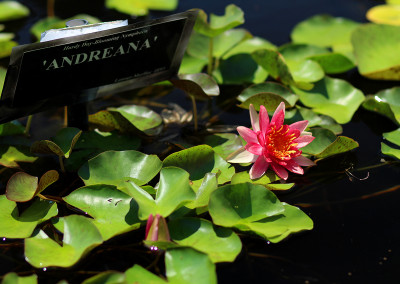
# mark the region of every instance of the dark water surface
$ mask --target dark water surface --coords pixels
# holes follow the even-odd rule
[[[296,179],[299,185],[288,193],[280,194],[280,199],[300,206],[314,221],[315,228],[311,231],[295,235],[278,244],[269,244],[257,238],[243,237],[244,249],[234,264],[218,264],[219,283],[400,283],[399,267],[400,263],[400,212],[399,208],[400,192],[394,189],[400,185],[400,167],[391,165],[378,167],[381,163],[380,145],[382,132],[394,130],[395,126],[387,120],[377,115],[359,109],[351,123],[344,125],[344,135],[352,138],[360,142],[360,147],[351,153],[324,161],[305,175]],[[297,23],[313,15],[324,13],[348,18],[361,22],[366,22],[365,13],[371,7],[384,1],[360,0],[281,0],[277,1],[263,0],[232,1],[218,0],[181,0],[177,11],[184,11],[193,8],[201,8],[206,11],[221,15],[226,5],[234,3],[244,9],[246,22],[244,27],[256,36],[264,37],[275,44],[280,45],[290,41],[290,32]],[[56,8],[56,13],[62,17],[69,17],[83,11],[108,21],[122,15],[104,10],[102,1],[82,0],[80,1],[68,1],[70,10]],[[27,30],[34,22],[45,16],[45,1],[24,0],[23,3],[32,9],[32,16],[17,28],[24,28],[18,35],[19,43],[29,43],[31,39]],[[360,78],[355,70],[344,76],[350,79],[351,83],[361,89],[367,94],[386,87],[384,83],[365,80]],[[246,111],[238,115],[228,112],[220,117],[226,123],[236,125],[250,125]],[[349,172],[360,178],[369,177],[366,181],[349,178]],[[163,16],[169,13],[157,12],[153,16]],[[56,0],[57,4],[66,0]],[[45,273],[41,272],[41,277],[45,277]],[[127,267],[133,266],[128,262]]]

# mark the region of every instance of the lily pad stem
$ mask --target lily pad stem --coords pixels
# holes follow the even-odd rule
[[[196,133],[198,130],[198,118],[196,102],[195,97],[192,95],[190,95],[191,100],[192,100],[193,115],[194,125],[194,129]]]
[[[63,200],[60,200],[55,197],[47,197],[39,193],[38,192],[37,196],[42,199],[45,200],[53,201],[55,202],[59,202]]]
[[[213,72],[213,39],[214,38],[210,37],[209,42],[209,50],[208,59],[207,74],[211,76]]]
[[[29,115],[27,121],[25,128],[24,134],[27,135],[29,135],[29,133],[32,121],[33,115]]]
[[[61,156],[59,156],[59,161],[61,170],[64,174],[66,172],[65,169],[63,161],[63,157]]]
[[[55,16],[54,9],[54,0],[47,0],[47,16],[49,17],[53,17]]]

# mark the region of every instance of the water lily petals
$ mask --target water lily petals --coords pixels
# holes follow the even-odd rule
[[[312,166],[316,165],[313,161],[303,156],[299,156],[292,159],[292,160],[301,166]]]
[[[297,148],[301,148],[306,146],[310,143],[315,139],[315,137],[308,135],[304,135],[306,136],[301,136],[294,140],[293,142],[298,143],[298,144]]]
[[[252,167],[249,173],[251,179],[256,179],[261,177],[266,171],[268,169],[269,163],[265,161],[264,157],[260,155]]]
[[[259,117],[253,105],[251,104],[250,103],[249,109],[251,121],[252,127],[254,132],[260,131],[259,121]]]
[[[259,122],[260,130],[262,133],[266,133],[268,129],[269,125],[269,117],[266,109],[262,104],[260,107],[259,118]]]
[[[283,125],[285,113],[285,105],[283,102],[279,104],[279,105],[275,111],[273,116],[271,120],[271,124],[275,124],[277,128],[279,128]]]
[[[258,156],[251,153],[246,150],[244,146],[243,148],[239,149],[231,154],[227,157],[227,161],[230,163],[253,163],[257,160]]]
[[[248,143],[250,144],[247,144],[245,148],[246,148],[247,151],[255,155],[262,155],[263,151],[263,147],[260,144],[256,143],[258,144]]]
[[[280,165],[275,163],[271,163],[272,168],[279,177],[285,180],[288,178],[288,173],[284,167],[280,166]]]
[[[298,174],[302,174],[300,175],[304,174],[304,170],[301,168],[299,164],[297,164],[293,159],[289,161],[288,161],[286,166],[284,167],[288,170],[292,172]]]
[[[304,133],[302,132],[307,128],[308,122],[307,120],[302,120],[304,121],[300,121],[290,124],[289,126],[291,130],[292,130],[296,129],[300,131],[300,133]]]
[[[248,128],[246,127],[240,126],[236,128],[238,129],[237,130],[244,140],[246,140],[246,142],[251,143],[257,144],[258,142],[257,136],[255,132]]]

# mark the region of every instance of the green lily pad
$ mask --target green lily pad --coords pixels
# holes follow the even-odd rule
[[[180,284],[192,283],[201,284],[217,284],[216,268],[214,264],[207,255],[190,248],[174,248],[176,249],[171,249],[166,252],[165,257],[166,274],[169,283]]]
[[[236,85],[234,84],[254,83],[258,83],[262,82],[266,80],[268,76],[268,72],[256,63],[250,54],[236,54],[226,59],[221,61],[217,69],[213,74],[217,80],[221,84],[229,84]]]
[[[170,82],[176,87],[184,91],[187,95],[192,96],[199,99],[208,99],[213,96],[218,96],[220,92],[218,85],[212,77],[204,73],[198,73],[194,74],[184,74],[178,75],[178,79],[171,79]]]
[[[254,180],[250,179],[249,171],[245,171],[237,173],[232,177],[231,184],[248,183],[257,184],[265,186],[267,189],[272,190],[287,190],[293,187],[295,183],[272,183],[280,180],[280,178],[273,172],[274,171],[268,170],[263,176],[259,178]]]
[[[383,154],[399,159],[400,159],[400,149],[394,148],[391,146],[384,143],[381,143],[381,150]],[[391,132],[385,133],[384,132],[383,136],[386,140],[390,142],[399,147],[400,147],[400,128]]]
[[[323,69],[325,73],[330,74],[336,74],[345,72],[355,67],[355,65],[351,58],[348,57],[340,53],[329,53],[325,54],[321,54],[310,56],[309,58],[314,61],[318,63]]]
[[[298,95],[294,94],[291,90],[280,84],[272,82],[266,82],[264,83],[256,84],[249,87],[243,90],[237,99],[242,102],[244,102],[251,97],[260,93],[272,93],[280,96],[292,107],[295,105],[298,99]],[[266,110],[270,111],[275,111],[276,107],[274,109],[270,108]]]
[[[3,88],[6,75],[7,70],[4,68],[0,67],[0,98],[1,96],[1,95]]]
[[[77,215],[71,215],[63,218],[64,230],[63,242],[62,246],[47,236],[45,232],[41,230],[33,237],[25,239],[25,258],[33,267],[40,268],[53,266],[62,267],[70,267],[80,260],[89,251],[103,242],[101,235],[97,228],[92,224],[89,218]]]
[[[386,3],[389,4],[400,4],[400,0],[386,0]]]
[[[292,41],[296,43],[302,43],[325,47],[331,47],[336,52],[342,53],[351,59],[351,51],[352,53],[350,39],[353,32],[360,24],[351,20],[343,18],[336,18],[329,15],[316,15],[303,21],[296,25],[291,34]]]
[[[134,230],[139,228],[141,222],[138,218],[138,205],[130,196],[116,189],[116,186],[104,185],[93,185],[80,188],[74,191],[67,196],[63,198],[67,203],[81,210],[90,215],[94,219],[89,219],[93,225],[95,225],[102,236],[103,240],[107,240],[114,236],[130,231]]]
[[[14,41],[0,41],[0,58],[4,58],[10,56],[12,51],[12,48],[18,45],[18,43]],[[1,1],[0,3],[1,5]]]
[[[286,106],[290,106],[289,102],[288,102],[281,96],[277,94],[268,92],[263,92],[252,96],[248,98],[248,99],[238,106],[245,109],[249,109],[250,104],[252,104],[257,111],[259,111],[261,105],[265,106],[266,109],[271,113],[273,113],[276,108],[278,107],[281,102],[284,102]]]
[[[400,7],[397,5],[378,5],[373,7],[368,10],[366,16],[368,20],[374,23],[379,24],[394,25],[399,26],[400,24]]]
[[[194,200],[184,206],[190,209],[197,209],[197,213],[199,214],[208,210],[207,209],[211,193],[217,189],[218,185],[217,179],[217,175],[213,173],[207,173],[204,178],[202,183],[196,192],[196,197]]]
[[[225,9],[225,15],[221,16],[218,16],[214,14],[210,14],[209,24],[207,21],[207,14],[203,10],[199,10],[199,12],[194,29],[196,31],[200,33],[209,37],[214,37],[219,35],[224,32],[244,23],[244,14],[242,10],[234,4],[229,4]]]
[[[0,165],[2,165],[6,167],[17,168],[19,167],[19,163],[23,163],[26,162],[31,163],[37,160],[39,158],[37,157],[32,155],[30,151],[30,148],[22,145],[15,145],[15,146],[0,144]]]
[[[1,283],[2,284],[37,284],[38,282],[37,275],[35,274],[28,276],[18,276],[18,274],[14,272],[10,272],[5,275]]]
[[[30,13],[29,9],[18,1],[4,1],[0,2],[0,22],[1,22],[18,19],[22,18],[27,17]]]
[[[301,102],[305,105],[312,108],[316,112],[333,117],[338,123],[344,124],[350,121],[353,115],[364,100],[364,96],[363,93],[344,80],[326,77],[322,80],[317,82],[313,88],[309,91],[293,88],[295,92],[299,95]]]
[[[57,205],[52,201],[37,199],[35,199],[31,205],[20,215],[16,203],[7,199],[5,195],[0,195],[0,206],[3,210],[0,210],[0,236],[8,238],[26,238],[30,236],[38,224],[43,222],[58,214]]]
[[[239,184],[233,184],[224,186],[219,188],[211,194],[209,205],[209,212],[213,220],[213,224],[229,227],[240,227],[248,223],[256,221],[279,214],[285,210],[282,205],[274,194],[263,186],[249,183],[241,183]]]
[[[316,155],[315,156],[320,159],[326,158],[330,156],[343,153],[359,147],[359,143],[350,138],[343,136],[338,136],[335,141],[331,144],[324,150],[320,153]]]
[[[149,12],[149,10],[159,10],[172,11],[176,9],[178,4],[178,0],[150,0],[146,1],[134,0],[106,0],[105,6],[109,9],[114,9],[122,13],[139,16],[147,15]]]
[[[39,182],[37,177],[35,177],[23,172],[18,172],[12,176],[9,180],[7,184],[6,191],[6,195],[8,199],[13,201],[20,202],[26,202],[32,199],[50,185],[58,180],[59,176],[58,172],[54,170],[50,170],[43,175]]]
[[[155,199],[147,192],[134,183],[128,181],[126,185],[127,191],[136,201],[139,207],[138,215],[140,220],[147,220],[150,214],[154,215],[159,214],[164,217],[168,216],[177,209],[195,198],[196,196],[189,184],[189,174],[184,170],[174,167],[166,167],[161,170],[160,175],[160,180]]]
[[[128,151],[106,151],[93,158],[86,163],[79,169],[78,173],[86,185],[105,184],[114,185],[118,187],[125,187],[124,182],[130,180],[134,182],[138,185],[142,185],[148,182],[160,171],[162,164],[158,157],[154,155],[148,155],[132,150]]]
[[[222,184],[229,181],[234,173],[234,168],[230,164],[226,162],[217,154],[214,151],[209,145],[200,145],[171,154],[163,162],[163,167],[167,167],[172,166],[179,167],[187,171],[190,175],[190,179],[193,183],[193,187],[195,191],[199,188],[205,175],[210,172],[215,173],[219,173],[218,179],[218,183]]]
[[[293,233],[298,232],[305,230],[311,230],[313,227],[313,221],[302,211],[298,208],[287,204],[282,202],[285,210],[281,214],[263,219],[255,222],[250,223],[247,225],[250,230],[260,235],[269,241],[275,243],[279,242],[285,238],[289,235]]]
[[[0,124],[0,136],[8,136],[22,134],[25,132],[25,127],[20,124],[17,120],[11,122]]]
[[[386,89],[379,92],[372,96],[367,96],[367,98],[362,106],[368,110],[377,112],[387,117],[397,124],[400,124],[400,87],[395,87],[390,89]]]
[[[37,153],[49,154],[53,154],[57,155],[61,157],[69,158],[71,152],[79,138],[82,132],[82,131],[76,128],[68,127],[60,130],[53,139],[53,141],[47,140],[36,141],[36,142],[32,144],[31,149],[32,152]]]
[[[354,48],[354,52],[357,59],[360,73],[364,76],[372,79],[391,80],[400,80],[400,56],[397,51],[400,47],[400,26],[370,24],[366,24],[357,28],[352,35],[352,43]]]
[[[241,137],[235,134],[229,133],[216,133],[218,134],[209,135],[205,137],[204,143],[212,147],[214,151],[215,152],[225,159],[234,151],[239,149],[243,146]]]
[[[92,128],[98,129],[104,132],[110,132],[116,130],[122,133],[133,134],[138,134],[142,136],[147,137],[147,135],[134,126],[132,123],[119,112],[113,111],[103,110],[96,113],[89,115],[89,122]]]
[[[32,26],[30,31],[38,40],[41,38],[41,34],[46,31],[51,29],[55,29],[66,28],[65,23],[71,20],[76,19],[83,19],[87,21],[91,24],[95,24],[101,22],[98,18],[85,14],[79,14],[67,19],[61,19],[57,17],[48,17],[38,21]]]
[[[144,106],[132,105],[127,105],[117,108],[108,108],[108,111],[113,112],[118,112],[138,129],[148,135],[155,135],[159,134],[162,129],[162,119],[160,115],[148,108]]]
[[[125,274],[120,272],[114,271],[106,271],[98,274],[83,281],[81,284],[122,284],[127,283]]]
[[[186,53],[185,54],[181,63],[180,68],[178,73],[181,74],[187,74],[200,73],[207,64],[208,63],[208,59],[202,59],[191,56]]]
[[[167,284],[168,282],[161,278],[160,278],[147,270],[139,265],[135,264],[132,268],[128,269],[125,273],[126,277],[126,281],[129,283],[142,284],[150,284],[148,283],[155,284]]]
[[[276,50],[278,50],[276,46],[270,42],[262,38],[258,37],[253,37],[242,41],[236,45],[227,52],[221,58],[226,59],[234,55],[239,54],[247,53],[250,54],[257,50],[263,49]]]
[[[189,246],[201,252],[206,253],[213,262],[233,262],[241,250],[242,246],[240,239],[232,230],[227,228],[215,227],[210,221],[198,218],[180,218],[169,222],[168,225],[171,237],[173,241],[183,246]]]

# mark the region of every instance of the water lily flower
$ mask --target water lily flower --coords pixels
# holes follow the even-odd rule
[[[154,217],[151,213],[146,224],[145,239],[147,241],[164,241],[168,242],[171,241],[167,224],[165,218],[158,214]]]
[[[280,178],[286,180],[288,177],[288,171],[298,174],[305,173],[301,166],[307,166],[316,165],[313,161],[301,155],[302,151],[299,149],[311,143],[315,138],[308,132],[304,131],[308,124],[308,120],[299,121],[289,125],[284,125],[285,105],[282,101],[277,108],[270,122],[266,108],[261,104],[260,111],[258,116],[253,104],[249,107],[252,130],[246,127],[240,126],[236,129],[242,137],[247,143],[244,147],[232,154],[228,161],[232,163],[254,163],[250,171],[250,178],[255,179],[260,178],[267,170],[270,166]]]

